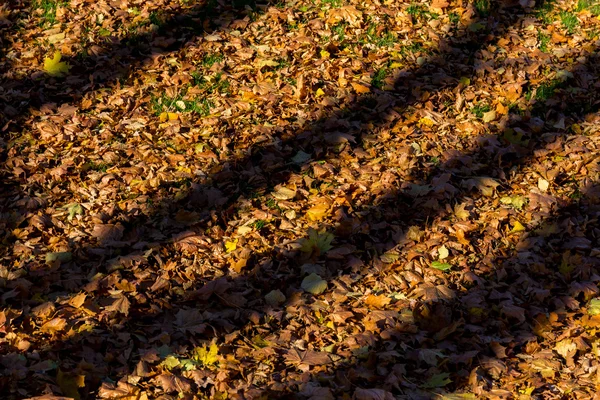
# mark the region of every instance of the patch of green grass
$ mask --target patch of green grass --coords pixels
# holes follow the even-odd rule
[[[411,17],[414,21],[423,19],[427,20],[432,19],[437,19],[439,15],[435,13],[429,11],[422,5],[413,3],[407,8],[407,12]]]
[[[551,41],[551,37],[541,32],[538,32],[538,48],[543,52],[548,52],[548,45]]]
[[[544,83],[539,86],[536,91],[535,99],[541,101],[546,101],[553,97],[557,88],[558,88],[560,84],[560,80],[555,80],[548,82]]]
[[[535,16],[545,24],[549,24],[553,22],[554,0],[542,0],[535,9]]]
[[[277,209],[278,207],[277,201],[276,200],[272,198],[268,198],[265,203],[266,206],[270,209]]]
[[[478,15],[482,17],[486,17],[489,15],[491,6],[490,1],[491,0],[475,0],[473,5]]]
[[[575,14],[571,12],[564,11],[560,13],[560,18],[562,23],[564,27],[567,31],[570,34],[574,33],[575,29],[579,26],[579,22],[576,15]]]
[[[194,81],[194,85],[202,89],[206,90],[209,94],[216,93],[228,93],[229,91],[230,82],[223,78],[223,74],[220,72],[216,74],[212,79],[208,79],[199,72],[194,72],[191,74]]]
[[[149,17],[149,21],[151,25],[155,25],[160,28],[164,26],[165,22],[165,19],[163,15],[159,12],[154,11],[150,13]]]
[[[472,107],[470,111],[478,118],[483,118],[484,114],[490,111],[491,111],[491,107],[489,104],[483,103],[478,103]]]
[[[387,78],[388,71],[386,68],[382,68],[378,70],[377,70],[373,76],[371,82],[372,86],[373,86],[379,89],[383,89],[385,82],[384,83],[386,76]]]
[[[578,2],[575,10],[578,12],[584,11],[585,10],[589,10],[592,14],[596,16],[600,14],[600,2],[596,0],[578,0]]]
[[[337,24],[331,28],[332,33],[337,37],[339,41],[343,41],[345,37],[345,33],[347,25],[347,24],[343,22],[338,24]]]
[[[91,161],[83,165],[82,169],[83,171],[87,171],[91,170],[93,171],[105,173],[108,169],[110,167],[107,163],[101,162],[97,163],[93,161]]]
[[[67,4],[65,1],[57,0],[32,0],[31,5],[32,9],[41,10],[41,14],[40,18],[41,20],[39,24],[41,26],[46,26],[55,24],[57,22],[56,17],[56,13],[58,8]]]
[[[192,112],[204,116],[209,115],[211,109],[214,105],[208,99],[184,99],[184,94],[171,98],[164,94],[158,97],[152,95],[151,100],[152,108],[157,116],[164,112]]]
[[[448,15],[449,19],[449,21],[451,24],[456,25],[460,22],[460,17],[458,13],[454,12],[450,12]]]
[[[269,222],[261,219],[258,219],[260,220],[255,221],[252,225],[255,229],[260,230],[265,227],[268,223]]]
[[[223,61],[224,57],[222,54],[214,53],[210,54],[208,54],[203,57],[202,61],[202,65],[207,68],[211,67],[216,63]]]
[[[408,51],[412,53],[416,53],[422,51],[423,51],[424,48],[422,43],[418,42],[411,42],[409,45],[402,49]]]
[[[364,36],[360,40],[361,43],[370,43],[378,47],[390,47],[394,45],[397,40],[396,35],[392,32],[386,29],[378,32],[378,25],[372,22],[368,27],[366,31]]]
[[[321,0],[321,4],[322,8],[326,8],[328,6],[331,8],[338,8],[342,6],[343,5],[343,1],[341,0]]]

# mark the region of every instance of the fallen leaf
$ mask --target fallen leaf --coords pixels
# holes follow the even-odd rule
[[[319,352],[308,350],[301,351],[303,350],[292,349],[286,353],[285,358],[286,362],[295,365],[301,365],[312,366],[325,365],[331,363],[331,359],[327,353],[323,352]]]
[[[280,290],[276,289],[268,293],[265,297],[266,303],[274,307],[278,306],[283,303],[285,302],[286,298],[285,296]]]
[[[49,321],[42,325],[40,329],[40,331],[44,333],[55,334],[65,329],[66,325],[66,320],[63,318],[58,317]]]
[[[327,282],[318,275],[313,273],[303,279],[301,286],[302,289],[312,294],[317,295],[324,292],[327,288]]]
[[[438,257],[441,261],[442,260],[446,259],[449,255],[449,251],[444,244],[442,246],[438,248]]]
[[[369,92],[371,91],[369,87],[358,83],[352,82],[351,84],[355,91],[359,94],[371,93]]]
[[[181,393],[187,393],[192,390],[192,386],[190,381],[188,380],[169,373],[164,373],[155,378],[157,383],[165,392],[170,393],[174,392]]]
[[[372,307],[379,308],[383,308],[391,302],[391,300],[388,296],[382,295],[369,295],[365,300],[366,304]]]
[[[227,253],[229,253],[235,251],[237,247],[238,240],[236,237],[236,239],[228,241],[225,242],[225,248]]]
[[[52,76],[61,76],[69,72],[70,66],[65,62],[61,62],[62,55],[60,51],[56,50],[52,58],[45,58],[44,63],[44,71]]]
[[[450,270],[452,267],[453,266],[447,263],[443,263],[438,261],[433,261],[431,264],[432,267],[439,270],[444,271]]]

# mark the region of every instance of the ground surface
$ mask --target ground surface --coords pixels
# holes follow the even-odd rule
[[[432,3],[340,0],[284,1],[277,3],[118,0],[112,1],[12,0],[0,5],[0,129],[2,189],[0,195],[0,390],[3,398],[79,398],[357,399],[592,398],[600,384],[600,293],[599,83],[600,6],[590,1],[497,3],[436,0]]]

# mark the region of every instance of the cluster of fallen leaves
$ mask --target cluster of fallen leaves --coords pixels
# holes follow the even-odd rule
[[[110,399],[189,398],[252,399],[287,397],[322,399],[592,398],[599,385],[600,294],[598,104],[599,7],[593,2],[424,2],[292,1],[269,4],[179,1],[13,1],[0,7],[0,87],[2,166],[0,270],[0,391],[8,398],[103,398]]]

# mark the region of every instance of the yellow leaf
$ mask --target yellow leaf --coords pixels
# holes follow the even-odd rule
[[[470,215],[469,211],[466,210],[466,204],[462,204],[458,205],[458,204],[454,206],[454,214],[457,218],[461,220],[465,220],[469,219]]]
[[[61,62],[62,54],[57,50],[54,54],[53,58],[45,58],[44,63],[44,68],[45,72],[52,76],[60,76],[63,74],[68,73],[70,66],[65,62]]]
[[[526,230],[526,229],[519,221],[515,221],[513,224],[513,227],[510,233],[516,233],[521,232]]]
[[[330,202],[324,199],[313,206],[307,211],[307,217],[312,221],[316,221],[320,220],[326,216],[330,208]]]
[[[158,117],[158,118],[160,122],[164,122],[168,120],[170,121],[174,121],[178,119],[179,117],[180,116],[176,113],[168,112],[162,112]]]
[[[430,127],[434,125],[435,123],[433,120],[428,117],[424,117],[419,120],[419,124],[424,125]]]
[[[368,93],[370,92],[370,88],[364,85],[357,83],[352,82],[351,84],[355,91],[359,94]]]
[[[442,245],[439,249],[438,247],[438,257],[441,261],[449,256],[449,250],[444,246],[446,245]]]
[[[470,78],[466,77],[461,77],[460,79],[460,83],[461,83],[465,86],[466,86],[470,85],[471,81],[470,82]]]
[[[225,244],[226,252],[229,253],[235,250],[236,250],[238,241],[238,239],[235,239],[231,241],[226,241]]]
[[[391,69],[396,69],[401,68],[405,65],[399,62],[392,62],[389,67]]]
[[[242,93],[242,101],[249,102],[251,103],[256,101],[257,96],[254,93],[245,91],[243,92]]]
[[[315,96],[318,97],[325,95],[325,92],[320,88],[315,92]]]
[[[197,347],[193,349],[192,355],[192,359],[197,362],[201,363],[205,366],[210,366],[215,364],[219,361],[218,350],[218,346],[213,342],[207,349],[206,345],[201,347]]]
[[[321,58],[325,59],[329,59],[330,55],[330,53],[329,52],[325,50],[321,50],[320,53]]]

